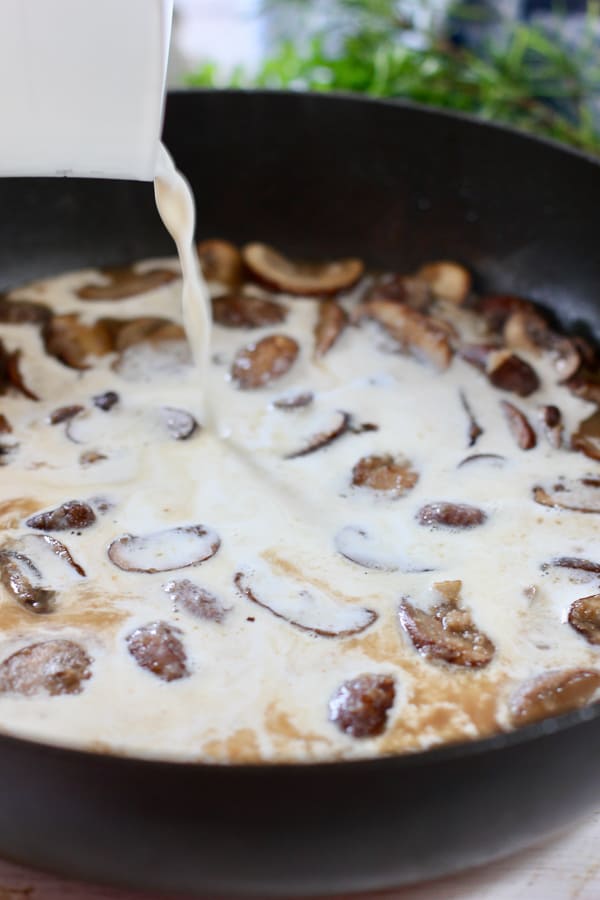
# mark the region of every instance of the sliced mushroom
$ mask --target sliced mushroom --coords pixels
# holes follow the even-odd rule
[[[8,419],[5,415],[0,413],[0,434],[5,434],[12,433],[12,427]]]
[[[545,319],[533,310],[520,310],[510,314],[504,323],[503,334],[505,345],[512,350],[519,350],[535,354],[539,354],[548,344],[549,327]]]
[[[141,272],[129,267],[105,269],[102,273],[106,279],[104,284],[91,283],[84,285],[75,292],[80,299],[93,301],[114,300],[124,300],[156,289],[172,282],[180,277],[177,273],[168,269],[151,269]]]
[[[162,421],[170,437],[177,441],[185,440],[191,437],[198,428],[198,423],[191,413],[184,410],[171,407],[161,407],[161,413]]]
[[[590,644],[595,645],[600,645],[600,593],[577,599],[571,606],[568,615],[569,624],[578,632],[583,635]]]
[[[398,546],[396,540],[388,534],[375,536],[364,527],[353,525],[348,525],[339,530],[335,535],[334,544],[337,551],[345,558],[363,568],[391,572],[400,570],[406,573],[431,571],[431,568],[409,560]]]
[[[487,518],[486,512],[472,505],[443,502],[435,502],[423,506],[417,514],[417,521],[422,525],[436,528],[440,527],[454,529],[470,529],[484,524]]]
[[[360,259],[352,258],[320,263],[292,261],[268,245],[257,243],[249,243],[242,250],[243,260],[253,275],[266,284],[286,293],[303,296],[325,296],[336,294],[353,286],[361,277],[364,271],[364,264]]]
[[[540,382],[536,372],[526,361],[509,351],[499,351],[492,355],[488,362],[487,375],[491,384],[502,390],[514,393],[522,397],[527,397],[536,391],[540,386]]]
[[[538,313],[535,304],[521,297],[510,295],[486,295],[479,300],[478,309],[483,315],[487,323],[490,330],[495,332],[502,331],[508,318],[514,314],[519,312],[528,313]]]
[[[345,603],[319,588],[307,585],[292,578],[274,577],[270,570],[261,573],[259,566],[251,573],[239,572],[235,575],[234,582],[240,593],[252,602],[267,610],[277,618],[285,621],[295,628],[311,634],[329,638],[340,638],[361,633],[376,621],[378,614],[373,610]]]
[[[75,573],[81,577],[86,577],[86,573],[83,567],[75,560],[67,546],[61,541],[50,535],[39,535],[35,534],[26,536],[26,540],[38,542],[49,550],[55,557],[63,562],[71,568]]]
[[[176,527],[138,536],[130,534],[125,534],[112,541],[108,549],[108,557],[118,568],[127,571],[151,573],[169,571],[197,565],[213,557],[220,547],[220,538],[214,530],[204,525],[177,526]]]
[[[431,662],[439,660],[455,665],[470,668],[480,668],[488,665],[495,653],[495,646],[488,636],[475,626],[470,613],[458,605],[458,592],[460,588],[460,582],[442,583],[437,589],[445,599],[435,606],[429,613],[414,606],[406,597],[402,599],[399,608],[399,623],[419,653]],[[442,589],[445,583],[459,586],[453,593]]]
[[[110,411],[119,401],[119,395],[114,391],[106,391],[93,397],[92,399],[94,406],[106,412]]]
[[[498,352],[499,348],[497,343],[485,342],[487,343],[462,343],[457,352],[461,359],[483,372],[487,371],[490,361]]]
[[[418,277],[394,274],[384,276],[378,280],[368,294],[367,300],[387,300],[404,303],[416,310],[425,311],[431,303],[432,295],[429,284]]]
[[[307,437],[299,448],[285,454],[285,459],[293,459],[305,456],[323,448],[345,434],[348,429],[351,417],[347,413],[340,411],[328,411],[325,415],[319,417],[320,423],[317,430]]]
[[[207,590],[187,579],[169,581],[162,589],[171,597],[177,608],[183,609],[197,618],[222,623],[230,609],[224,605],[220,599]]]
[[[419,479],[419,474],[412,466],[411,462],[403,457],[395,457],[390,454],[384,455],[372,455],[361,458],[355,465],[352,472],[352,484],[355,486],[368,488],[377,492],[385,493],[389,496],[397,498],[405,495],[415,486]]]
[[[452,350],[446,325],[438,320],[425,315],[403,304],[388,300],[372,300],[355,309],[354,319],[370,318],[376,320],[398,344],[404,352],[409,352],[420,361],[430,364],[441,371],[449,367],[452,357]]]
[[[83,690],[83,682],[90,678],[92,660],[81,646],[69,640],[55,639],[28,645],[14,653],[0,663],[0,691],[28,696],[44,693],[54,696],[64,694],[77,694]]]
[[[511,433],[515,441],[521,450],[529,450],[535,447],[537,443],[537,439],[536,434],[524,413],[513,404],[503,399],[500,404],[504,414]]]
[[[24,608],[36,614],[47,614],[53,612],[56,592],[39,584],[34,584],[33,579],[37,580],[41,579],[41,573],[37,567],[30,558],[14,550],[0,549],[0,581],[12,599]]]
[[[562,445],[564,427],[562,423],[562,416],[559,408],[553,405],[545,405],[540,407],[539,414],[547,441],[555,449],[559,449]]]
[[[541,566],[544,571],[551,567],[555,567],[571,569],[600,575],[600,564],[592,561],[576,557],[558,557],[550,561],[550,563],[545,563]]]
[[[94,511],[88,504],[77,500],[71,500],[64,503],[54,509],[39,513],[27,519],[26,526],[44,531],[79,530],[91,526],[97,520]]]
[[[574,450],[582,452],[587,456],[596,460],[600,460],[600,407],[590,416],[579,423],[577,431],[573,433],[571,440],[571,445]]]
[[[273,406],[279,410],[288,411],[309,406],[314,401],[314,394],[309,391],[285,395],[273,401]]]
[[[165,622],[157,621],[138,627],[126,637],[127,649],[140,667],[147,670],[164,681],[170,682],[190,675],[187,665],[187,654],[179,636],[183,632]]]
[[[230,328],[242,328],[249,329],[278,324],[285,321],[287,317],[287,311],[284,306],[272,300],[237,292],[213,298],[212,303],[213,320],[218,324]]]
[[[473,454],[466,457],[458,463],[457,468],[461,468],[474,463],[482,463],[489,464],[495,467],[502,467],[506,461],[505,457],[501,455],[492,453],[482,453],[480,454]]]
[[[5,393],[8,388],[13,388],[29,399],[35,401],[39,400],[39,397],[31,390],[27,386],[20,370],[20,362],[22,354],[22,350],[18,349],[11,352],[6,351],[3,343],[0,338],[0,394]]]
[[[348,317],[344,309],[333,300],[329,299],[320,301],[318,309],[318,319],[314,329],[315,345],[315,356],[319,358],[326,354],[337,340],[346,326],[348,321]]]
[[[484,431],[477,421],[464,392],[462,389],[459,393],[461,404],[467,416],[469,425],[468,434],[469,441],[467,446],[471,447],[475,445],[479,437],[483,435]]]
[[[82,370],[89,368],[88,358],[92,356],[102,356],[111,352],[114,348],[114,341],[109,326],[100,320],[90,325],[82,322],[77,314],[71,313],[53,316],[46,324],[43,330],[43,336],[46,352],[70,368]]]
[[[600,688],[600,671],[581,669],[563,669],[548,671],[525,682],[510,698],[509,704],[512,726],[517,727],[528,725],[546,718],[562,714],[583,707],[596,698]]]
[[[377,674],[364,673],[341,684],[329,701],[329,719],[343,732],[355,738],[375,737],[384,732],[387,723],[388,713],[395,700],[395,683],[393,677]]]
[[[424,265],[416,273],[418,279],[425,281],[429,286],[434,296],[438,299],[447,300],[457,305],[463,304],[466,300],[471,289],[471,275],[463,266],[451,261],[440,261]]]
[[[600,513],[600,479],[592,477],[586,477],[578,479],[569,479],[560,477],[554,484],[545,486],[536,484],[533,489],[533,497],[536,502],[542,505],[586,513]]]
[[[211,239],[200,242],[197,246],[197,250],[203,275],[207,281],[216,282],[234,288],[238,286],[243,280],[243,262],[241,254],[238,248],[228,241],[217,239]]]
[[[73,404],[75,405],[63,406],[55,409],[49,414],[48,419],[49,424],[54,425],[63,423],[67,421],[85,410],[83,406],[78,404]]]
[[[49,308],[43,304],[38,302],[26,300],[14,300],[4,297],[0,297],[0,323],[5,324],[23,324],[40,325],[45,323],[51,316],[51,312]]]
[[[131,320],[103,320],[115,335],[115,349],[121,353],[132,347],[146,342],[155,346],[167,342],[185,340],[185,332],[182,326],[166,318],[149,316],[141,317]]]
[[[238,387],[245,390],[261,388],[280,378],[287,373],[297,358],[300,349],[298,343],[292,338],[285,335],[278,334],[268,336],[255,343],[248,344],[236,354],[231,371],[232,378]]]
[[[566,381],[565,384],[573,394],[587,401],[600,406],[600,373],[592,372],[588,370],[578,371],[576,375]]]

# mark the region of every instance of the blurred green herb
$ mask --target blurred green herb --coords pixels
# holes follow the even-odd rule
[[[382,97],[399,97],[444,108],[468,112],[566,142],[590,152],[600,153],[600,131],[594,122],[593,104],[600,106],[600,64],[591,20],[599,11],[592,8],[586,34],[576,50],[557,35],[552,35],[536,26],[515,22],[502,22],[495,39],[489,39],[476,50],[455,45],[435,28],[419,29],[410,18],[399,14],[397,0],[338,0],[327,5],[327,27],[318,24],[305,40],[282,40],[273,54],[252,75],[239,67],[222,78],[215,63],[205,63],[187,79],[191,85],[351,91]],[[315,7],[315,0],[265,0],[266,13],[281,7],[295,8],[300,16]],[[451,9],[449,21],[476,20],[481,14],[481,6],[456,5]]]

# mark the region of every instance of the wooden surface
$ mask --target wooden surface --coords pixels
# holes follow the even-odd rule
[[[352,895],[352,900],[600,900],[600,811],[595,816],[541,847],[527,851],[497,863],[434,883],[423,884],[416,887],[382,892],[372,895]],[[0,900],[158,900],[158,895],[123,891],[71,882],[38,873],[10,864],[0,862]],[[201,900],[217,900],[204,896]],[[163,894],[160,900],[168,900]]]

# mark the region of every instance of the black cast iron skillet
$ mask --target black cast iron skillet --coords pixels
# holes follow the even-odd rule
[[[594,707],[510,734],[404,757],[336,764],[232,767],[140,761],[66,750],[8,737],[0,737],[0,854],[38,867],[89,879],[175,892],[247,892],[262,896],[379,888],[432,877],[509,853],[570,823],[600,803],[600,707]],[[337,97],[238,92],[175,94],[168,99],[165,140],[196,190],[201,235],[265,240],[298,255],[359,254],[371,264],[405,271],[426,260],[445,257],[469,263],[481,287],[526,294],[544,303],[569,325],[584,323],[600,333],[600,165],[581,155],[492,126],[449,115],[391,103]],[[0,180],[0,288],[73,267],[124,262],[149,254],[173,251],[159,222],[149,185],[65,180]]]

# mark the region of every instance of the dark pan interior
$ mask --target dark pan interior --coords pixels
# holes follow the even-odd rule
[[[222,891],[267,894],[362,890],[427,878],[509,852],[554,831],[596,805],[600,799],[600,717],[596,708],[530,729],[525,733],[408,757],[355,764],[235,768],[149,763],[60,750],[9,738],[0,739],[3,794],[0,809],[0,854],[81,877],[167,891]],[[358,254],[374,265],[407,270],[424,260],[446,257],[464,261],[474,270],[480,287],[527,294],[549,306],[565,322],[600,333],[600,252],[600,165],[578,154],[507,131],[457,117],[391,103],[331,97],[217,92],[171,95],[167,108],[165,141],[192,184],[198,201],[199,235],[270,241],[293,253],[309,255]],[[0,181],[0,290],[40,275],[84,265],[113,264],[173,249],[155,211],[151,185],[48,179]]]

